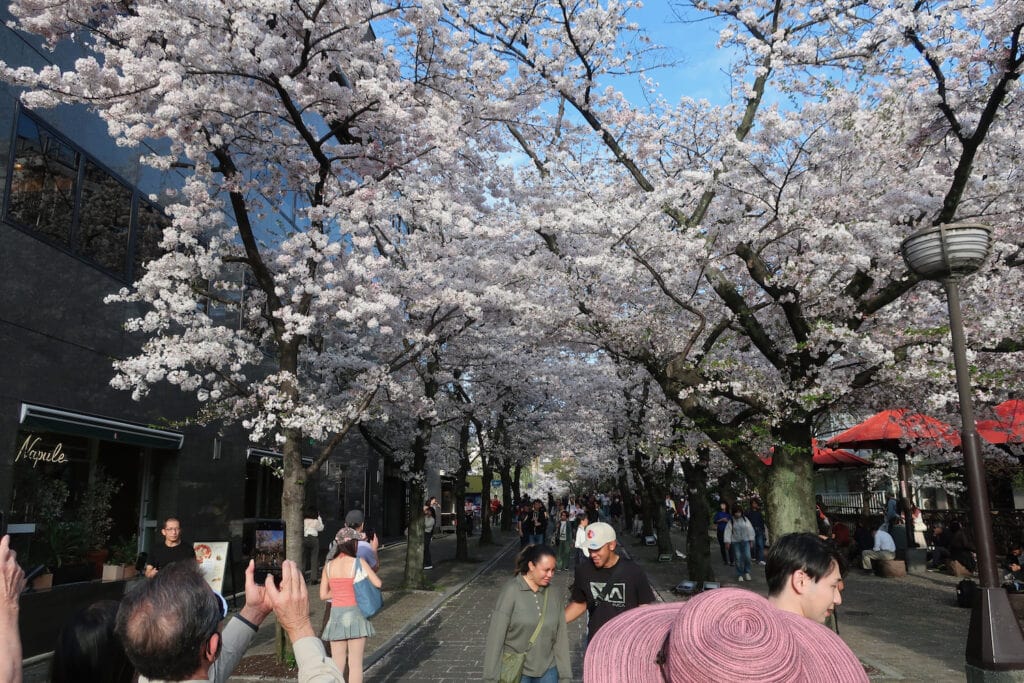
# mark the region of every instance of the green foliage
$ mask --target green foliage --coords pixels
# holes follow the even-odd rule
[[[129,565],[134,564],[138,554],[138,538],[136,534],[126,538],[124,537],[119,538],[111,547],[110,563],[117,565]]]
[[[104,548],[108,541],[113,520],[110,516],[110,510],[113,497],[120,489],[122,484],[107,475],[101,467],[97,466],[93,479],[82,498],[76,517],[82,523],[84,531],[82,541],[85,550],[98,550]]]

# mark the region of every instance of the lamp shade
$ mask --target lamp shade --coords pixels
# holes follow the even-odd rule
[[[988,256],[991,243],[991,236],[989,228],[981,224],[957,223],[930,227],[914,233],[901,243],[901,252],[908,267],[918,275],[926,279],[939,280],[970,274],[976,272]]]

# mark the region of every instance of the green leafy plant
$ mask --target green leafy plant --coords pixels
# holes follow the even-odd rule
[[[122,483],[107,475],[101,467],[97,467],[90,484],[83,495],[78,508],[77,519],[82,522],[84,534],[82,540],[84,550],[99,550],[106,547],[113,523],[110,513],[113,496],[120,490]]]
[[[118,541],[111,545],[111,549],[110,563],[117,565],[134,565],[138,554],[138,538],[136,534],[129,537],[121,537]]]

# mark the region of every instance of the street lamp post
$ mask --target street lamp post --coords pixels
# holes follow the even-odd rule
[[[911,235],[901,245],[901,252],[909,268],[922,278],[941,281],[946,291],[962,424],[961,434],[971,521],[975,536],[980,587],[978,599],[973,606],[966,650],[968,680],[1023,680],[1016,677],[1006,678],[1009,671],[1024,671],[1024,637],[1011,608],[1006,592],[1001,586],[994,544],[985,471],[981,456],[973,409],[972,395],[958,285],[960,279],[977,271],[989,254],[991,238],[989,228],[978,224],[958,223],[926,228]]]

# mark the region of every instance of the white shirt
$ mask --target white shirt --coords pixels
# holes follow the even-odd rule
[[[893,537],[886,531],[880,529],[875,532],[873,551],[887,551],[895,553],[896,549],[895,543]]]
[[[304,531],[304,536],[317,536],[319,532],[323,531],[325,527],[320,516],[314,519],[308,518],[303,519]]]

